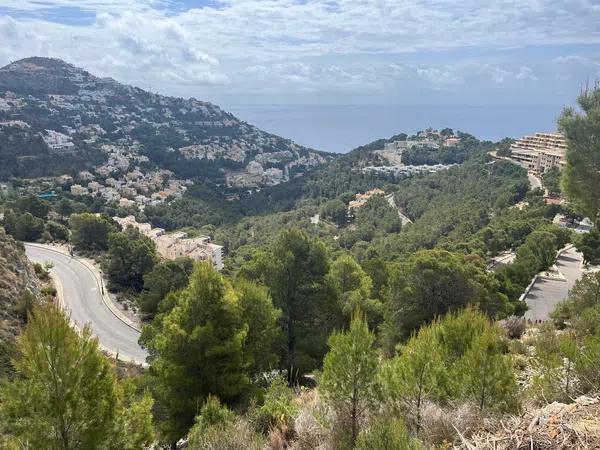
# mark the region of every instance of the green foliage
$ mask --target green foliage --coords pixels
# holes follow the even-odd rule
[[[34,309],[29,322],[18,342],[19,355],[14,362],[17,376],[11,381],[4,381],[0,389],[0,435],[17,440],[26,448],[80,449],[113,448],[111,442],[130,439],[119,434],[131,430],[128,426],[116,427],[120,423],[149,423],[151,400],[145,399],[146,407],[124,413],[114,372],[98,348],[98,344],[86,326],[81,335],[70,326],[69,321],[56,306],[49,305]],[[148,444],[151,439],[142,439],[139,443]],[[117,448],[133,449],[132,445]]]
[[[69,220],[69,224],[71,231],[71,242],[76,249],[85,251],[104,250],[108,250],[108,240],[109,234],[118,230],[118,226],[110,217],[103,215],[98,216],[90,213],[72,214]]]
[[[403,346],[398,349],[398,355],[384,365],[380,375],[379,388],[380,401],[385,405],[386,410],[406,418],[418,434],[421,428],[422,409],[425,401],[445,398],[444,387],[448,382],[448,371],[444,364],[445,355],[439,341],[439,327],[435,324],[424,327]]]
[[[584,274],[581,279],[576,281],[573,287],[569,292],[567,299],[557,305],[551,316],[558,324],[562,325],[566,322],[575,320],[582,315],[585,310],[600,305],[600,271],[594,273]]]
[[[577,250],[583,253],[584,261],[585,263],[595,265],[600,265],[600,224],[598,224],[588,233],[586,233],[580,236],[576,243]]]
[[[372,282],[370,278],[356,261],[350,255],[342,255],[331,264],[330,270],[327,276],[334,288],[341,306],[344,315],[349,318],[356,310],[360,310],[368,317],[371,324],[377,323],[380,317],[382,307],[380,302],[372,298]]]
[[[295,393],[287,384],[283,378],[277,376],[270,384],[265,393],[263,403],[259,406],[255,406],[250,412],[250,421],[255,429],[264,434],[268,434],[271,430],[276,428],[283,429],[292,429],[295,419],[299,412],[298,406],[294,403]]]
[[[536,373],[532,380],[531,391],[533,397],[545,403],[555,401],[569,401],[575,393],[574,376],[574,362],[577,357],[578,350],[575,340],[568,334],[563,334],[559,336],[550,325],[542,326],[535,341],[535,358],[532,363]]]
[[[511,359],[507,352],[501,330],[492,324],[487,317],[470,308],[461,312],[447,315],[431,324],[423,326],[405,345],[398,348],[398,355],[384,365],[379,378],[379,399],[385,410],[406,419],[412,430],[418,433],[421,427],[422,406],[426,400],[440,403],[469,401],[477,404],[481,410],[490,409],[501,412],[514,411],[518,408],[516,381]]]
[[[26,289],[20,296],[17,300],[14,308],[15,312],[20,319],[25,322],[28,318],[29,314],[37,302],[34,294],[30,291]]]
[[[193,261],[188,258],[177,258],[179,259],[161,261],[156,264],[151,271],[147,272],[143,277],[144,282],[143,289],[140,298],[140,305],[143,312],[152,316],[156,313],[159,303],[165,298],[168,293],[185,288],[188,284],[190,275],[193,269]]]
[[[137,228],[129,227],[122,232],[111,233],[108,238],[108,249],[107,260],[104,268],[108,278],[110,287],[116,289],[131,289],[135,291],[140,291],[144,284],[144,275],[148,273],[153,269],[157,259],[155,244],[151,239],[143,234]]]
[[[212,395],[209,395],[203,405],[198,416],[195,419],[195,424],[190,431],[189,436],[190,442],[198,441],[198,437],[207,432],[211,427],[218,426],[224,426],[233,423],[235,419],[235,414],[230,409],[223,405],[221,403],[218,398]]]
[[[380,419],[370,424],[359,436],[354,448],[357,450],[420,450],[425,448],[418,440],[410,438],[403,423],[397,419]]]
[[[324,360],[323,371],[319,385],[320,391],[326,403],[330,405],[335,415],[334,433],[340,448],[353,448],[366,419],[375,406],[375,382],[378,364],[378,356],[376,351],[373,347],[375,339],[374,334],[370,332],[363,317],[358,312],[353,318],[349,330],[345,332],[335,333],[329,338],[329,345],[330,349]]]
[[[488,326],[483,332],[474,338],[472,344],[458,364],[459,371],[463,373],[462,383],[466,397],[475,401],[482,412],[486,409],[492,409],[502,412],[515,412],[518,407],[518,389],[510,356],[505,354],[505,345],[502,339],[502,333],[500,329]]]
[[[52,221],[48,221],[45,226],[45,230],[49,233],[53,241],[67,242],[69,239],[69,229],[65,226],[61,224]]]
[[[336,224],[341,225],[346,221],[347,208],[346,204],[339,199],[335,199],[326,202],[321,208],[321,214],[322,216],[335,222]]]
[[[41,238],[42,234],[44,231],[44,223],[43,219],[37,218],[28,212],[20,213],[15,213],[9,210],[5,215],[5,216],[2,224],[8,234],[12,235],[15,239],[25,241],[36,241]]]
[[[557,194],[561,193],[560,185],[561,175],[560,169],[557,166],[546,171],[542,176],[542,181],[544,186],[550,193]]]
[[[240,271],[240,275],[248,279],[258,281],[268,287],[274,304],[282,311],[280,322],[285,338],[285,343],[281,352],[281,367],[288,370],[291,377],[308,371],[317,367],[326,351],[326,341],[328,335],[338,321],[339,313],[335,296],[326,277],[329,270],[329,264],[326,249],[321,242],[310,239],[306,233],[296,229],[291,229],[283,232],[274,244],[269,250],[258,252]]]
[[[476,305],[492,317],[506,315],[512,311],[504,295],[498,293],[498,284],[493,277],[486,273],[482,262],[478,257],[449,252],[442,250],[421,250],[406,260],[393,266],[390,272],[388,297],[384,313],[383,335],[389,352],[397,343],[411,335],[414,330],[438,316],[442,316],[448,312],[457,311],[470,305]]]
[[[18,199],[15,204],[16,210],[22,213],[29,213],[38,218],[42,219],[46,218],[50,210],[50,204],[48,201],[39,199],[36,195],[31,194]]]
[[[566,164],[563,170],[562,189],[569,200],[580,213],[591,218],[594,222],[598,221],[600,212],[600,164],[600,89],[596,87],[585,91],[577,100],[581,109],[581,114],[573,108],[565,108],[559,121],[559,129],[564,134],[567,146],[566,159]]]
[[[172,443],[180,438],[192,424],[199,407],[209,394],[215,395],[229,403],[235,402],[247,391],[260,363],[269,359],[272,351],[266,342],[259,350],[267,355],[253,355],[252,352],[258,349],[258,343],[248,343],[248,335],[256,336],[265,330],[256,330],[257,325],[271,330],[274,324],[269,322],[277,314],[267,308],[268,304],[260,307],[266,311],[260,321],[244,316],[250,308],[242,304],[248,301],[267,301],[256,297],[260,291],[255,291],[250,295],[233,285],[213,269],[208,263],[197,264],[186,289],[168,294],[159,307],[160,314],[156,316],[151,326],[144,327],[141,340],[148,348],[151,364],[150,372],[158,405],[162,412],[160,427],[166,439]]]
[[[209,427],[204,433],[193,433],[190,437],[187,449],[191,450],[263,450],[266,444],[264,438],[260,435],[253,431],[248,422],[240,418],[233,422]]]

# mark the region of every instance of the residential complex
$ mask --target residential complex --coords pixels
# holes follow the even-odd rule
[[[156,246],[158,252],[163,258],[170,259],[181,257],[188,257],[194,260],[203,261],[210,261],[218,271],[223,268],[222,251],[223,247],[212,243],[210,237],[206,236],[201,236],[193,238],[189,237],[186,232],[179,231],[167,234],[163,228],[154,228],[148,223],[141,223],[137,222],[134,216],[128,216],[124,218],[114,217],[113,219],[125,229],[129,226],[136,228],[142,233],[152,239]]]
[[[349,210],[357,209],[365,205],[370,198],[377,195],[383,196],[386,194],[383,190],[375,188],[371,190],[364,193],[359,193],[355,195],[355,200],[349,202]]]
[[[561,168],[565,163],[566,146],[564,136],[558,133],[537,133],[533,136],[526,136],[513,143],[510,148],[511,152],[511,158],[532,173],[540,175],[554,167]]]

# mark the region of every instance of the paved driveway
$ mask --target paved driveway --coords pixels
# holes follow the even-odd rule
[[[575,248],[570,248],[561,254],[556,263],[557,267],[566,280],[554,280],[538,277],[525,299],[529,309],[525,314],[525,318],[534,321],[543,320],[549,320],[549,315],[554,309],[557,303],[565,299],[576,281],[582,276],[582,254],[577,252]]]

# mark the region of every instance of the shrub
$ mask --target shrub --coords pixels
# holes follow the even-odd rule
[[[39,279],[44,281],[49,279],[49,272],[48,268],[39,263],[34,263],[33,266],[34,270],[36,274]]]
[[[509,316],[503,323],[504,329],[505,327],[506,334],[509,339],[520,339],[525,332],[526,328],[526,322],[523,317],[513,316]]]
[[[250,420],[256,430],[267,435],[272,428],[289,429],[293,429],[294,421],[298,413],[298,406],[293,402],[295,395],[294,391],[289,387],[283,378],[279,377],[272,381],[266,392],[263,404],[253,408],[250,414]]]
[[[21,320],[26,321],[28,317],[28,313],[32,310],[36,302],[36,299],[33,293],[26,289],[17,300],[15,305],[14,310],[16,314]]]
[[[423,409],[422,430],[422,436],[425,441],[430,444],[439,444],[445,442],[452,443],[457,437],[457,428],[463,436],[468,437],[477,429],[480,424],[480,417],[479,412],[475,406],[467,403],[462,405],[455,409],[445,409],[433,403],[427,403]]]
[[[424,447],[418,440],[409,438],[404,424],[398,420],[378,420],[373,423],[363,432],[359,436],[355,448],[357,450],[413,450],[424,449]]]
[[[187,450],[263,450],[265,447],[265,439],[254,431],[246,421],[240,418],[234,422],[210,426],[202,433],[190,433]]]
[[[55,297],[57,294],[57,290],[55,287],[51,286],[47,286],[47,287],[42,288],[41,292],[44,296]]]

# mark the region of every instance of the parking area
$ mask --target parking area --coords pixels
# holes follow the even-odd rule
[[[557,303],[565,299],[576,281],[582,276],[582,254],[578,252],[575,248],[570,248],[561,254],[556,263],[558,270],[562,276],[561,279],[552,279],[539,276],[525,298],[527,304],[529,309],[525,314],[525,318],[532,321],[544,321],[549,319],[549,315],[554,309]]]

